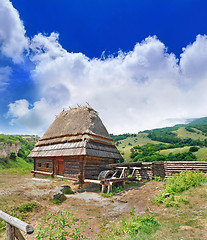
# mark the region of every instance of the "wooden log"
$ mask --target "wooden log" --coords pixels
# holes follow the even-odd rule
[[[14,231],[14,227],[8,223],[6,223],[6,232],[7,240],[15,240]]]
[[[6,223],[11,225],[19,229],[28,234],[32,234],[34,231],[33,227],[30,225],[22,221],[17,218],[13,217],[6,213],[0,210],[0,218],[6,222]]]
[[[31,173],[37,174],[48,175],[54,175],[52,174],[54,173],[50,172],[36,171],[32,170]]]
[[[84,179],[84,183],[89,183],[100,184],[101,186],[102,182],[103,181],[99,180],[85,179]]]
[[[14,231],[15,237],[19,240],[25,240],[25,239],[19,230],[20,229],[15,228]]]

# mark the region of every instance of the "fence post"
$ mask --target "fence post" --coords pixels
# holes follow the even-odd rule
[[[6,223],[6,232],[7,240],[15,240],[14,231],[14,227],[12,226],[8,223]]]

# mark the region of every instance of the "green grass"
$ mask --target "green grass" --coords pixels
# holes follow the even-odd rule
[[[196,130],[198,129],[192,128],[197,132],[193,133],[195,132],[190,132],[185,129],[185,127],[181,127],[176,131],[174,132],[176,132],[178,137],[181,138],[192,138],[194,140],[198,140],[196,139],[202,140],[207,139],[207,137],[203,135],[202,136],[202,131]]]
[[[150,214],[141,216],[136,215],[133,210],[130,213],[130,217],[128,218],[123,217],[123,218],[119,220],[119,222],[110,226],[110,230],[107,225],[103,226],[102,233],[97,235],[96,239],[102,240],[109,239],[113,239],[136,240],[153,239],[152,236],[155,232],[159,229],[160,225],[157,220],[154,216]]]
[[[17,156],[15,161],[10,159],[6,165],[0,165],[0,171],[3,175],[3,173],[16,174],[25,174],[30,173],[33,168],[33,163],[29,163],[27,162],[23,159]]]
[[[205,147],[201,148],[198,150],[199,151],[195,153],[197,157],[200,161],[207,161],[207,148]]]
[[[71,239],[76,240],[87,239],[83,234],[83,230],[87,223],[87,221],[80,220],[68,211],[65,212],[59,211],[55,213],[50,212],[43,218],[42,219],[41,224],[39,224],[40,228],[38,229],[36,237],[38,240],[51,239],[57,239],[64,240]]]
[[[186,146],[182,148],[165,149],[158,152],[163,155],[168,156],[169,153],[178,154],[179,153],[183,153],[189,151],[190,147],[191,146]]]

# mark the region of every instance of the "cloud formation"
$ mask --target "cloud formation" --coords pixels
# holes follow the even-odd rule
[[[42,134],[62,108],[74,107],[78,104],[85,105],[87,102],[98,111],[104,123],[109,131],[114,133],[135,132],[146,129],[154,128],[182,122],[186,118],[207,116],[207,96],[206,92],[207,86],[207,71],[206,67],[207,61],[207,36],[198,35],[194,43],[190,44],[184,49],[179,59],[172,53],[168,53],[165,45],[156,36],[148,37],[140,43],[137,43],[132,51],[128,52],[124,52],[120,51],[116,57],[108,56],[99,59],[97,58],[91,59],[81,53],[68,53],[59,42],[58,33],[53,33],[49,36],[45,36],[40,33],[32,38],[29,43],[30,53],[30,60],[34,63],[35,67],[31,72],[32,77],[39,90],[39,100],[33,103],[29,103],[26,99],[18,99],[9,105],[8,117],[11,118],[11,123],[22,125],[34,132]],[[22,23],[16,14],[18,24],[21,28],[22,32],[23,43],[17,52],[22,54],[28,43]]]
[[[23,23],[20,19],[18,11],[13,7],[11,2],[8,0],[1,0],[0,3],[0,51],[6,56],[12,59],[14,63],[20,63],[24,60],[23,55],[23,54],[28,48],[28,43],[29,45],[28,39],[29,38],[25,37],[25,32],[26,32],[24,28]]]

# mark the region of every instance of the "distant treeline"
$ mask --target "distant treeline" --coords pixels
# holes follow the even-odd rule
[[[177,148],[177,144],[169,144],[171,145],[165,144],[154,144],[148,143],[148,144],[141,146],[136,146],[132,148],[131,149],[131,154],[130,156],[133,162],[140,161],[146,162],[161,161],[196,161],[197,159],[196,155],[193,153],[199,150],[199,147],[195,146],[190,147],[189,151],[182,153],[172,154],[174,153],[169,153],[168,156],[166,156],[162,154],[159,153],[160,150]]]
[[[119,141],[123,140],[129,137],[136,137],[137,135],[138,134],[133,134],[125,133],[127,134],[122,134],[118,135],[110,134],[110,135],[115,143]]]
[[[174,127],[170,127],[159,129],[157,129],[146,131],[143,132],[148,133],[148,138],[150,138],[152,140],[162,142],[164,143],[177,144],[176,146],[179,147],[190,146],[194,146],[207,147],[207,139],[204,140],[204,141],[197,139],[198,140],[194,140],[190,138],[186,138],[182,139],[176,136],[178,135],[172,131],[176,131],[180,126],[176,126]],[[191,132],[195,131],[196,132],[192,127],[186,127],[186,130]]]

